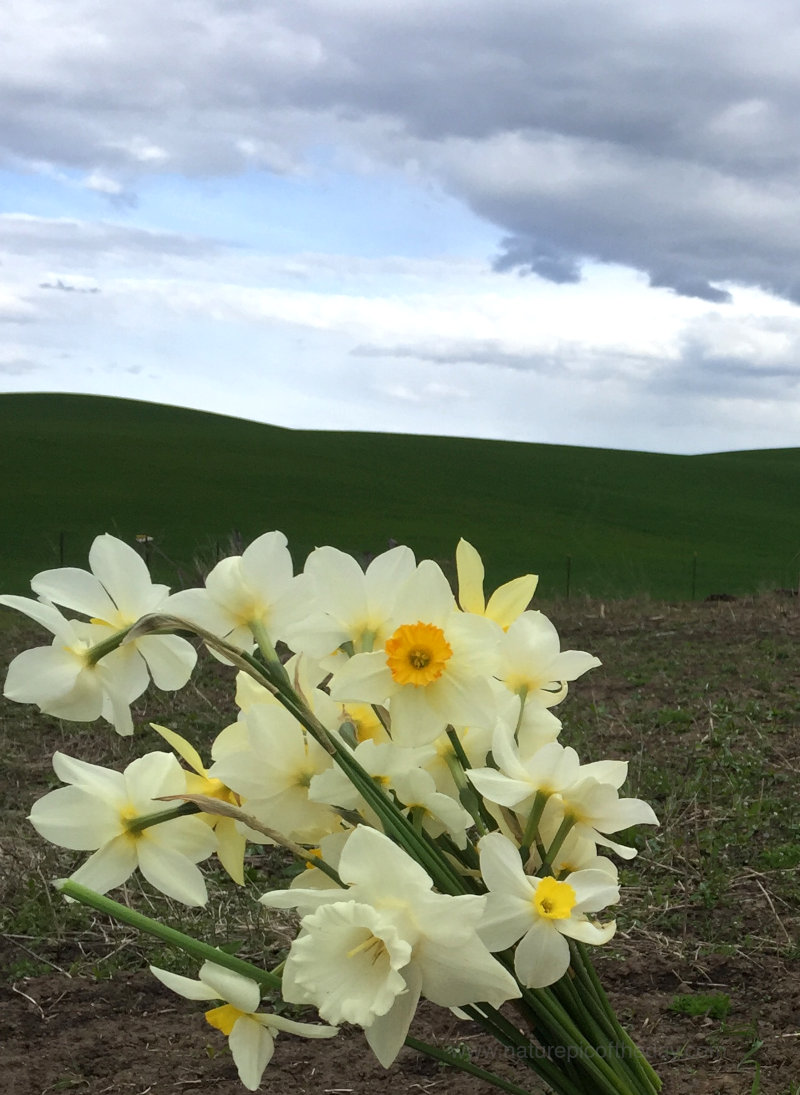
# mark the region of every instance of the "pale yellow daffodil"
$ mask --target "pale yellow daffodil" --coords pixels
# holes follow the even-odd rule
[[[257,982],[207,960],[199,970],[199,980],[194,980],[153,966],[149,969],[164,985],[185,998],[198,1001],[221,1000],[222,1004],[205,1013],[206,1022],[227,1036],[232,1055],[241,1082],[250,1092],[258,1089],[265,1069],[273,1054],[275,1035],[281,1031],[308,1038],[330,1038],[338,1034],[338,1027],[301,1023],[274,1014],[258,1012],[261,994]]]
[[[484,565],[478,552],[470,543],[462,538],[456,548],[456,563],[458,583],[458,602],[462,611],[490,618],[506,630],[520,614],[526,610],[531,601],[538,583],[538,575],[527,574],[512,580],[499,587],[486,602],[484,592]]]
[[[151,727],[165,740],[186,763],[192,771],[186,773],[186,793],[214,798],[237,806],[241,805],[241,798],[220,780],[209,776],[198,752],[184,737],[165,727],[152,723]],[[202,813],[198,816],[214,829],[217,839],[216,853],[221,864],[233,881],[240,885],[244,885],[244,856],[247,839],[237,828],[234,818]]]

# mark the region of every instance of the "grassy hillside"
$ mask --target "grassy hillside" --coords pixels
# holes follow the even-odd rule
[[[82,567],[93,535],[106,530],[128,540],[140,532],[154,537],[154,566],[164,581],[177,580],[166,559],[186,565],[198,550],[211,557],[235,529],[247,540],[273,527],[287,532],[298,566],[314,544],[330,543],[351,551],[380,552],[391,538],[411,544],[419,554],[449,560],[461,534],[472,541],[484,555],[491,584],[529,570],[539,573],[544,597],[564,594],[569,556],[572,592],[612,596],[646,592],[661,598],[691,597],[696,552],[696,596],[796,585],[800,568],[800,511],[796,503],[800,448],[687,457],[560,446],[425,437],[286,430],[227,417],[99,396],[0,395],[0,494],[4,518],[0,538],[0,589],[25,593],[32,573],[63,563]]]

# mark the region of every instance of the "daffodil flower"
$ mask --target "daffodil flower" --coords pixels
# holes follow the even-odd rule
[[[458,585],[458,601],[462,611],[488,617],[493,620],[506,630],[520,614],[526,610],[532,599],[538,582],[538,576],[529,574],[517,578],[499,587],[486,602],[484,595],[484,567],[480,555],[470,543],[462,538],[456,548],[456,561]]]
[[[214,798],[239,806],[241,802],[240,797],[220,780],[210,776],[199,754],[184,737],[165,727],[152,723],[151,727],[169,744],[191,769],[186,775],[186,793]],[[240,885],[244,885],[244,855],[246,847],[246,838],[238,829],[235,819],[201,812],[199,817],[214,829],[217,840],[216,854],[220,862],[233,881]]]
[[[241,555],[223,558],[207,576],[204,589],[190,589],[177,592],[170,597],[165,609],[227,639],[231,644],[249,650],[254,647],[254,639],[266,634],[271,644],[285,638],[288,628],[306,616],[310,610],[307,581],[302,576],[294,577],[292,560],[284,533],[274,531],[258,537]]]
[[[317,548],[308,556],[303,573],[310,578],[314,591],[316,611],[292,629],[292,639],[302,650],[320,659],[328,673],[348,658],[343,648],[347,648],[349,653],[362,653],[381,648],[392,633],[386,628],[393,614],[399,591],[416,568],[415,556],[409,547],[398,546],[377,556],[364,570],[353,557],[330,546]]]
[[[186,775],[173,754],[154,751],[130,763],[121,773],[55,752],[53,759],[55,773],[67,786],[53,790],[35,803],[28,818],[42,837],[61,847],[94,852],[70,878],[101,894],[125,882],[137,867],[151,884],[166,895],[191,906],[206,904],[207,894],[203,876],[195,864],[211,855],[217,844],[213,831],[195,816],[176,817],[140,829],[135,822],[165,811],[166,804],[158,797],[185,793]]]
[[[375,782],[394,791],[400,804],[408,811],[418,810],[423,827],[434,836],[446,830],[460,848],[466,847],[466,830],[473,823],[469,813],[450,796],[437,791],[433,776],[423,768],[424,763],[435,756],[436,752],[433,746],[414,749],[397,746],[390,742],[380,743],[367,739],[354,749],[354,757]],[[341,809],[357,810],[371,823],[377,820],[362,797],[342,770],[335,766],[312,778],[308,796],[315,801],[328,803]]]
[[[259,900],[272,908],[297,907],[302,916],[300,934],[290,948],[283,975],[283,995],[289,1002],[313,1004],[330,1023],[351,1022],[363,1026],[367,1040],[383,1067],[389,1067],[402,1046],[421,995],[443,1007],[456,1007],[481,1001],[497,1006],[521,994],[515,980],[489,953],[478,935],[487,897],[479,895],[450,896],[433,893],[431,879],[421,866],[380,832],[361,825],[354,830],[343,848],[337,870],[347,889],[297,888],[267,893]]]
[[[421,563],[400,591],[383,649],[355,655],[335,673],[329,691],[335,700],[390,705],[392,738],[400,745],[419,746],[434,741],[449,725],[491,725],[495,717],[494,699],[489,681],[495,668],[497,647],[502,631],[493,621],[458,611],[445,576],[436,564],[429,560]]]
[[[265,825],[276,830],[292,841],[317,844],[322,836],[340,827],[339,817],[331,807],[309,799],[309,786],[313,777],[333,765],[331,757],[286,710],[274,704],[254,704],[244,713],[236,725],[247,729],[247,747],[226,751],[209,769],[208,776],[221,781],[236,792],[246,804],[247,811]],[[262,842],[264,837],[252,831],[250,838]]]
[[[504,950],[516,943],[514,966],[520,981],[528,988],[543,988],[556,982],[566,973],[570,963],[570,953],[566,936],[593,945],[603,944],[613,937],[616,926],[614,921],[601,925],[594,923],[587,915],[619,902],[619,887],[613,876],[604,870],[592,869],[578,870],[558,880],[552,876],[530,877],[525,875],[517,847],[503,835],[495,832],[484,836],[479,843],[480,861],[482,877],[489,890],[486,915],[479,928],[481,938],[491,951]]]
[[[0,596],[0,603],[19,611],[46,627],[54,636],[51,646],[25,650],[15,657],[9,665],[4,687],[4,695],[15,702],[34,703],[45,713],[71,721],[92,721],[103,716],[123,737],[134,733],[130,704],[146,690],[149,680],[145,663],[131,644],[112,649],[98,659],[96,654],[108,644],[108,629],[101,625],[66,619],[55,606],[19,596]]]
[[[326,1025],[315,1025],[297,1022],[278,1015],[257,1011],[261,1001],[261,992],[256,981],[208,961],[202,965],[197,981],[150,965],[150,972],[168,988],[187,999],[200,1001],[221,1000],[222,1004],[205,1013],[206,1022],[227,1036],[232,1056],[242,1083],[249,1091],[257,1090],[273,1053],[275,1036],[280,1032],[316,1039],[334,1037],[338,1032],[338,1028]]]
[[[546,707],[554,706],[567,695],[567,684],[591,669],[601,665],[599,659],[586,652],[573,650],[561,651],[558,633],[551,621],[539,611],[526,611],[517,617],[509,626],[500,643],[498,677],[510,691],[520,696],[523,703],[533,700]]]
[[[111,637],[129,629],[140,617],[163,610],[169,595],[168,587],[152,583],[144,560],[133,548],[113,536],[106,534],[95,538],[89,552],[90,571],[69,567],[40,572],[31,580],[31,587],[41,599],[84,614],[95,624],[105,628],[105,637]],[[184,639],[174,635],[146,635],[133,640],[132,644],[146,665],[157,688],[173,691],[184,687],[196,663],[196,653],[193,646]]]

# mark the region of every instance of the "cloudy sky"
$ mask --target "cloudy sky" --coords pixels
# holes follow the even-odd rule
[[[197,407],[289,426],[447,434],[686,453],[800,445],[800,8],[789,0],[669,0],[174,0],[115,5],[102,0],[5,0],[0,50],[0,390],[108,393]]]

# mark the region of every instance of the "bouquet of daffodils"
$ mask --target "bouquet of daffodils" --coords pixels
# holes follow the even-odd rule
[[[190,1000],[215,1001],[205,1019],[227,1036],[241,1081],[249,1091],[259,1088],[277,1033],[310,1038],[334,1037],[343,1023],[359,1026],[380,1064],[389,1069],[404,1044],[520,1095],[528,1068],[561,1095],[652,1095],[661,1083],[615,1017],[590,961],[588,948],[611,940],[616,924],[606,911],[620,900],[617,869],[608,852],[628,860],[636,851],[612,837],[633,824],[657,824],[653,810],[640,799],[619,797],[628,766],[617,759],[582,763],[574,749],[559,742],[561,723],[553,712],[574,680],[600,663],[585,651],[561,651],[557,631],[543,614],[528,609],[538,579],[528,574],[501,587],[486,601],[481,556],[463,539],[458,545],[456,594],[438,565],[400,545],[373,559],[366,569],[335,547],[316,548],[296,576],[284,535],[272,531],[212,569],[203,587],[176,592],[154,583],[137,551],[107,534],[95,539],[88,569],[62,568],[39,573],[30,583],[37,599],[3,596],[0,603],[25,613],[54,634],[52,645],[24,651],[9,665],[4,694],[59,718],[82,721],[103,718],[122,736],[134,732],[130,706],[150,684],[171,691],[185,686],[195,665],[197,639],[234,670],[238,719],[218,734],[207,766],[193,745],[172,729],[155,726],[165,745],[116,771],[56,752],[53,767],[64,785],[35,802],[29,818],[42,837],[64,848],[92,852],[71,877],[56,883],[63,893],[178,946],[200,962],[197,980],[151,966],[164,985]],[[270,971],[175,930],[105,896],[138,869],[151,885],[179,902],[199,906],[208,899],[200,863],[215,854],[233,884],[242,884],[249,845],[283,845],[303,864],[289,888],[268,891],[259,899],[268,909],[296,909],[299,930],[281,966]],[[453,1012],[496,1038],[513,1067],[498,1074],[408,1033],[421,997]],[[279,994],[288,1004],[314,1008],[323,1023],[303,1022],[261,1009],[262,998]]]

